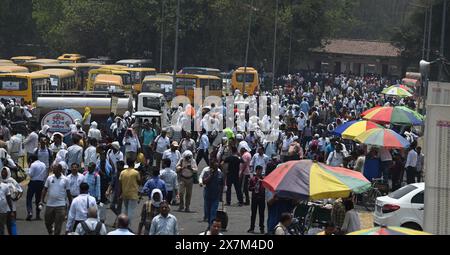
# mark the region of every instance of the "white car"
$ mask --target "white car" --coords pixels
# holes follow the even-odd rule
[[[386,196],[378,197],[376,201],[374,216],[374,226],[399,226],[419,230],[423,230],[424,206],[424,193],[425,183],[413,183],[405,186],[393,192]]]

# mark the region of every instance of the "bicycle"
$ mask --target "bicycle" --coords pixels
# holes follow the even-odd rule
[[[375,206],[376,200],[377,198],[383,195],[378,186],[385,185],[382,178],[373,178],[371,182],[372,184],[370,189],[362,194],[362,203],[365,208],[369,211],[373,211],[375,210]]]
[[[323,228],[326,224],[326,222],[330,220],[327,218],[332,216],[331,215],[325,216],[325,214],[328,214],[327,209],[325,209],[323,203],[314,202],[310,202],[306,203],[299,205],[304,207],[298,209],[303,210],[299,216],[294,218],[292,223],[289,228],[290,233],[293,235],[303,235],[307,234],[309,230],[313,227]],[[294,213],[297,214],[299,213]]]

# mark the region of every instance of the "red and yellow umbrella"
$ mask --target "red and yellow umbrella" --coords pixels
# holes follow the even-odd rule
[[[364,120],[358,120],[356,121],[350,121],[343,124],[337,127],[336,128],[333,132],[334,134],[339,135],[344,139],[352,139],[368,130],[375,128],[379,128],[383,127],[373,122]]]
[[[387,107],[382,107],[378,106],[370,109],[362,113],[363,119],[372,121],[377,123],[384,124],[410,125],[417,126],[423,124],[424,117],[420,114],[415,111],[403,106]]]
[[[264,179],[262,183],[265,188],[281,197],[304,200],[313,200],[329,198],[333,198],[348,197],[351,192],[358,193],[363,193],[371,187],[371,183],[359,172],[339,167],[333,167],[310,160],[301,160],[297,161],[289,161],[279,166],[266,177]]]
[[[409,147],[410,143],[403,137],[398,134],[394,131],[389,129],[379,128],[374,128],[363,133],[358,136],[353,140],[368,145],[387,148],[405,148]]]

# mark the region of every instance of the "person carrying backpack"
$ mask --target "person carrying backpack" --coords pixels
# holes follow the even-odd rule
[[[107,233],[106,229],[105,224],[99,221],[98,218],[97,208],[93,207],[90,207],[88,211],[88,216],[87,220],[80,222],[76,228],[75,232],[79,235],[106,235]]]

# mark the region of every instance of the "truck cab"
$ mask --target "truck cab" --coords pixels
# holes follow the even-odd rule
[[[137,110],[138,112],[145,111],[153,111],[162,112],[166,107],[167,109],[167,102],[163,94],[159,93],[155,93],[143,92],[145,93],[141,93],[138,95],[137,106]]]
[[[163,94],[159,93],[153,93],[146,92],[138,94],[137,106],[137,110],[134,115],[142,118],[146,117],[146,118],[150,117],[154,115],[158,115],[160,119],[162,126],[168,125],[169,121],[169,110],[168,103],[165,98]]]

